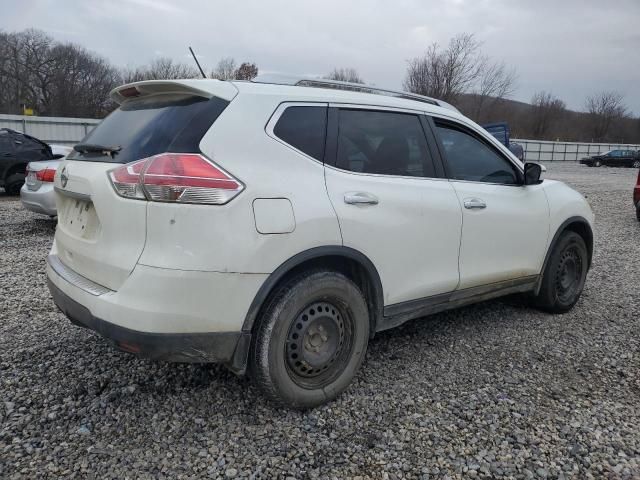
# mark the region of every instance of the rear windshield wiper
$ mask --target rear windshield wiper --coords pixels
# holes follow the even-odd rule
[[[100,153],[111,156],[119,152],[123,148],[120,146],[107,146],[96,144],[81,143],[76,145],[72,148],[76,151],[80,153]]]

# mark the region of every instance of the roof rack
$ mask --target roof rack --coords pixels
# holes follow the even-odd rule
[[[429,97],[408,92],[380,88],[356,83],[308,77],[300,77],[287,75],[263,74],[256,77],[252,81],[256,83],[266,83],[321,88],[327,88],[373,94],[388,96],[417,101],[458,111],[455,107],[445,102]]]

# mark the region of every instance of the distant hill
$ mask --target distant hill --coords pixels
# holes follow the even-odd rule
[[[537,113],[535,107],[529,103],[507,99],[500,100],[490,99],[488,107],[483,109],[479,118],[475,118],[475,99],[473,95],[467,94],[461,95],[455,103],[456,107],[479,124],[506,121],[510,127],[512,137],[526,139],[564,141],[589,142],[593,141],[619,143],[640,143],[640,118],[624,118],[613,121],[606,136],[602,138],[593,138],[593,124],[594,120],[589,113],[566,110],[559,112],[557,117],[552,119],[546,134],[539,138],[534,138],[533,129],[534,120]]]

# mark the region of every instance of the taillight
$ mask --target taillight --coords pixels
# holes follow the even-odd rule
[[[126,198],[146,199],[146,197],[142,189],[140,179],[140,175],[146,164],[147,160],[139,160],[139,161],[124,165],[108,172],[112,184],[119,195]]]
[[[200,154],[165,153],[119,167],[109,172],[110,179],[117,193],[125,198],[147,199],[152,201],[169,202],[213,204],[224,204],[228,202],[243,190],[244,186],[237,180]]]
[[[46,169],[35,171],[36,177],[39,181],[44,182],[53,182],[56,171],[57,170],[53,169],[46,168]]]

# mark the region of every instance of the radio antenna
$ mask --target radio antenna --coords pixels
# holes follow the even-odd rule
[[[202,75],[202,77],[206,79],[207,77],[200,64],[198,61],[196,56],[192,48],[190,46],[188,47],[199,70]]]

